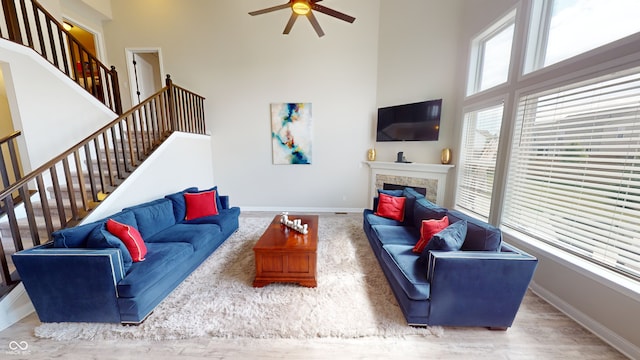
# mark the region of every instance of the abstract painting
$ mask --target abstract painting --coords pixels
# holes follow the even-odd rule
[[[278,103],[276,104],[271,104],[271,123],[273,154],[273,164],[311,164],[312,140],[312,118],[311,103]]]

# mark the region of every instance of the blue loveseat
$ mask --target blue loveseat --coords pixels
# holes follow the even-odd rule
[[[228,238],[238,228],[239,208],[229,206],[229,196],[216,196],[219,214],[184,221],[186,212],[185,192],[197,192],[198,188],[189,188],[162,198],[127,208],[102,220],[53,232],[53,242],[15,253],[12,258],[41,322],[88,322],[141,323],[163,299]],[[148,250],[144,261],[134,262],[123,243],[105,235],[105,223],[108,218],[137,228]]]
[[[364,231],[405,317],[409,325],[478,326],[500,329],[505,329],[511,326],[537,265],[537,259],[503,242],[500,230],[484,222],[468,216],[458,211],[445,209],[434,204],[410,187],[388,194],[397,197],[405,197],[404,218],[400,221],[378,216],[373,209],[365,209],[363,215]],[[447,215],[450,225],[463,220],[467,222],[466,235],[459,251],[442,251],[425,249],[421,254],[412,251],[420,236],[420,229],[423,219],[440,219]],[[379,202],[377,196],[374,200],[374,210]]]

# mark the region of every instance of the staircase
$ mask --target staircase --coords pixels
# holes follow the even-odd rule
[[[0,171],[3,185],[0,191],[0,299],[20,281],[10,257],[14,252],[48,242],[53,231],[78,224],[118,186],[174,131],[205,134],[204,98],[174,84],[167,74],[166,86],[148,99],[123,114],[121,104],[117,71],[103,64],[93,55],[35,0],[0,0],[3,14],[0,18],[0,41],[10,41],[30,48],[109,108],[119,117],[53,159],[26,175],[22,174],[15,152],[15,138],[21,134],[16,132],[6,139],[0,139],[0,158],[5,143],[9,145],[10,165],[0,161]]]
[[[0,19],[0,37],[30,48],[35,51],[102,103],[117,114],[122,114],[121,98],[117,73],[115,67],[109,67],[103,64],[56,20],[50,13],[35,0],[1,0],[3,15]]]
[[[0,285],[0,296],[20,280],[11,261],[11,253],[48,242],[53,231],[78,224],[108,196],[174,131],[178,131],[205,134],[204,98],[174,84],[167,75],[166,86],[158,92],[69,149],[0,192],[0,209],[4,214],[0,219],[0,267],[2,278]],[[14,201],[16,193],[23,201],[19,204]]]

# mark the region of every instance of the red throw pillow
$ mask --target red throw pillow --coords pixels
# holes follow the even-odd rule
[[[405,205],[406,197],[397,197],[389,195],[382,193],[379,194],[377,212],[376,210],[375,215],[399,221],[404,221]]]
[[[212,190],[198,193],[184,193],[186,205],[186,215],[185,220],[191,220],[202,217],[217,215],[219,214],[215,199],[216,190]]]
[[[107,231],[121,240],[129,251],[131,255],[133,262],[137,262],[145,260],[145,257],[147,253],[147,248],[138,230],[132,226],[120,223],[112,219],[107,219],[106,226]]]
[[[421,235],[419,240],[413,248],[413,252],[422,253],[425,247],[431,238],[437,233],[443,230],[449,226],[449,221],[447,216],[445,216],[441,219],[422,220],[421,229],[420,233]]]

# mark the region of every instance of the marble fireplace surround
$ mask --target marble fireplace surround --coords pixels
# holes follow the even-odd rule
[[[384,183],[405,186],[421,187],[426,189],[426,198],[439,205],[443,205],[446,192],[447,179],[449,171],[454,165],[431,164],[417,163],[404,163],[371,161],[364,162],[370,167],[370,182],[369,186],[371,194],[370,199],[377,195],[377,190],[383,188]]]

